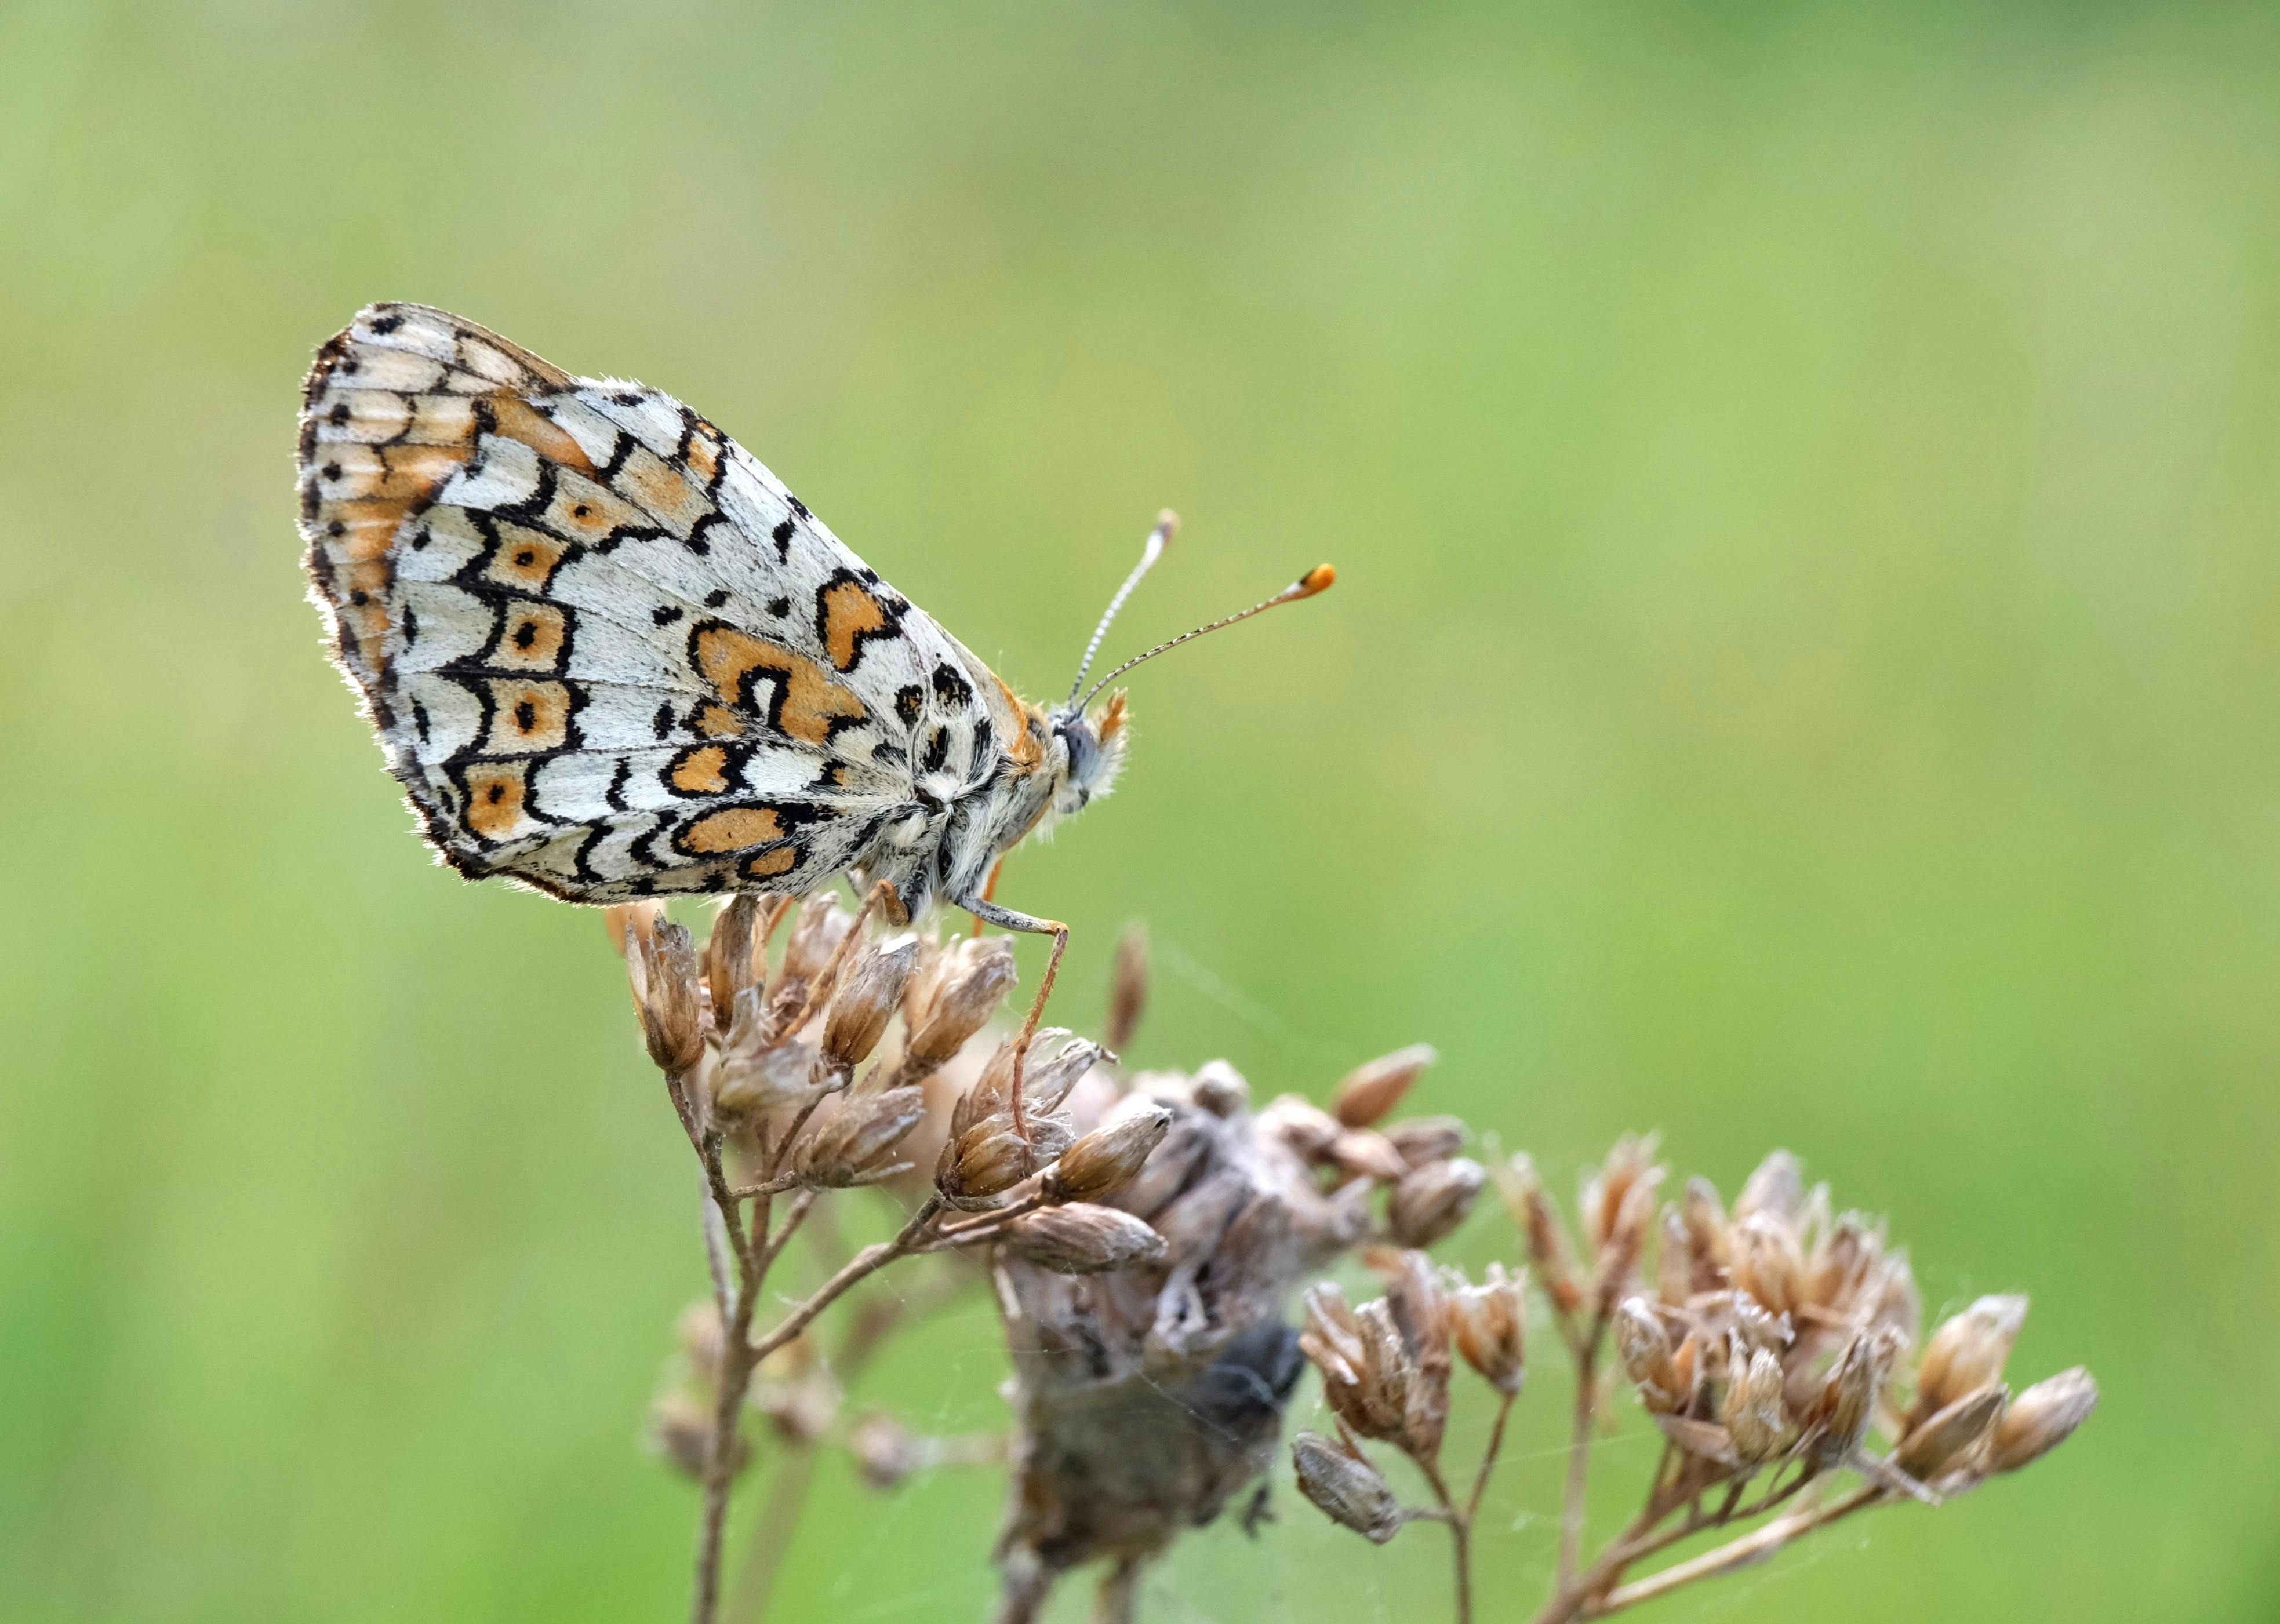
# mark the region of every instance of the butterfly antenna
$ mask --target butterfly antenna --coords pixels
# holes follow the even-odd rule
[[[1101,643],[1131,593],[1159,560],[1172,539],[1176,535],[1180,521],[1173,510],[1161,510],[1146,540],[1141,558],[1111,599],[1090,637],[1071,689],[1070,703],[1074,704]]]
[[[1278,606],[1315,596],[1335,583],[1336,572],[1333,566],[1325,563],[1313,568],[1288,588],[1259,604],[1175,636],[1118,666],[1096,683],[1077,708],[1083,709],[1108,684],[1135,666],[1182,644],[1228,627]]]

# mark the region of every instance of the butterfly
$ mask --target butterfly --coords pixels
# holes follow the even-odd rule
[[[1177,528],[1167,512],[1094,632],[1067,701],[1049,708],[1021,699],[978,658],[855,556],[768,470],[688,405],[636,382],[576,377],[474,323],[426,305],[372,304],[320,350],[306,383],[298,446],[299,523],[314,603],[429,843],[466,878],[499,877],[574,903],[607,904],[687,893],[805,894],[848,874],[898,923],[944,901],[1003,928],[1054,935],[1057,963],[1067,927],[996,904],[988,893],[998,861],[1023,840],[1109,791],[1128,739],[1124,693],[1091,704],[1124,671],[1181,643],[1328,588],[1335,571],[1322,565],[1264,603],[1161,643],[1084,688],[1106,629]]]

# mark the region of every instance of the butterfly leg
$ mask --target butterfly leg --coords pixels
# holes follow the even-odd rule
[[[1026,1058],[1051,993],[1069,936],[1069,927],[1062,922],[1036,918],[1002,906],[983,897],[959,900],[956,904],[979,920],[1014,932],[1051,935],[1054,943],[1036,997],[1015,1041],[1013,1073],[1010,1089],[1014,1130],[1026,1140],[1027,1133],[1022,1110],[1022,1080]]]

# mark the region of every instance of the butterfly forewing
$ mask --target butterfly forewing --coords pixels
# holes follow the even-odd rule
[[[364,695],[389,758],[441,853],[471,878],[500,874],[574,900],[605,902],[666,891],[804,890],[857,862],[935,775],[968,782],[1006,750],[1030,748],[1020,704],[970,655],[847,550],[758,462],[678,400],[633,383],[575,378],[473,324],[422,305],[372,305],[321,350],[310,377],[300,443],[301,524],[317,598],[332,622],[336,658]]]

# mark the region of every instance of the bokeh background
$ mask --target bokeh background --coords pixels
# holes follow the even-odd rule
[[[1159,504],[1190,523],[1114,645],[1130,649],[1336,559],[1339,589],[1140,675],[1135,761],[1117,797],[1008,868],[1003,896],[1077,925],[1063,1013],[1090,1019],[1121,922],[1144,916],[1159,951],[1143,1063],[1233,1058],[1260,1091],[1325,1091],[1352,1062],[1418,1038],[1444,1053],[1424,1098],[1533,1151],[1558,1185],[1630,1127],[1729,1189],[1776,1143],[1908,1243],[1934,1309],[1996,1289],[2034,1294],[2016,1376],[2090,1364],[2106,1403],[2060,1455],[1944,1512],[1888,1512],[1661,1609],[1676,1618],[2270,1618],[2280,1606],[2280,1228],[2273,1193],[2280,1028],[2280,23],[2260,8],[1641,4],[1493,6],[95,4],[0,9],[0,1598],[16,1620],[620,1620],[680,1616],[692,1498],[638,1448],[675,1311],[699,1289],[689,1176],[594,917],[431,868],[301,601],[289,481],[297,387],[313,346],[376,296],[444,304],[577,370],[636,375],[691,400],[787,477],[874,564],[1031,693],[1053,694]],[[985,1605],[998,1482],[951,1474],[879,1501],[831,1466],[785,1580],[778,1619],[974,1619]],[[1156,1620],[1375,1620],[1440,1616],[1444,1553],[1429,1529],[1374,1551],[1285,1497],[1279,1527],[1193,1537],[1151,1584]],[[1483,1556],[1487,1619],[1526,1617],[1551,1574],[1560,1378],[1545,1340],[1535,1413],[1495,1488]],[[999,1415],[991,1320],[977,1299],[882,1365],[858,1397],[953,1428]],[[1474,1263],[1515,1250],[1486,1208],[1451,1251]],[[1652,1458],[1629,1408],[1614,1476]]]

